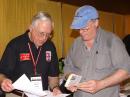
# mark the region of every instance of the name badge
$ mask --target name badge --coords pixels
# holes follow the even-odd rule
[[[37,89],[42,90],[43,90],[42,85],[42,80],[41,76],[34,76],[36,77],[31,77],[31,82]]]
[[[51,51],[46,51],[46,61],[49,62],[51,61],[51,56],[52,58]]]

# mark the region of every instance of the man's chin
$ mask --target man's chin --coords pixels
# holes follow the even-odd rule
[[[83,41],[88,41],[88,39],[82,38]]]
[[[42,46],[45,42],[41,42],[43,43],[37,43],[38,48],[39,47]]]
[[[39,46],[39,47],[43,45],[45,43],[41,43],[37,45]]]

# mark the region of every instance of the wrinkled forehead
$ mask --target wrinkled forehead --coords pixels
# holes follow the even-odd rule
[[[53,29],[52,24],[52,22],[48,21],[38,21],[34,27],[38,32],[42,32],[51,33]]]
[[[32,25],[36,27],[40,26],[45,25],[53,27],[53,22],[48,19],[49,20],[45,19],[47,20],[36,20],[34,24]]]

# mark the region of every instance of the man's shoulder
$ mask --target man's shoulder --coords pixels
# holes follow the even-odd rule
[[[81,42],[82,40],[81,36],[77,37],[74,41],[75,42]]]
[[[73,42],[71,47],[74,49],[75,48],[76,49],[81,47],[82,44],[83,46],[83,41],[81,37],[80,36],[76,38]]]
[[[114,33],[110,31],[102,29],[101,27],[99,30],[102,34],[103,35],[108,36],[106,35],[113,36],[114,34]]]
[[[17,46],[21,44],[26,42],[27,38],[26,39],[26,34],[25,33],[23,34],[18,36],[9,41],[8,45],[17,45]]]
[[[100,31],[100,34],[103,39],[104,41],[104,39],[107,40],[111,40],[116,37],[117,37],[113,32],[102,29],[98,30]]]
[[[101,29],[101,31],[99,32],[101,32],[103,37],[106,39],[114,39],[121,40],[120,37],[113,32]]]
[[[102,39],[100,40],[106,41],[109,47],[114,43],[112,42],[117,42],[115,43],[119,42],[123,42],[122,41],[119,36],[118,36],[112,32],[108,31],[102,29],[100,32],[101,32],[101,37]]]

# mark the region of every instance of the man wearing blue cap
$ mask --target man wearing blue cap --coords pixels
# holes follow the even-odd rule
[[[120,93],[119,87],[119,83],[128,78],[130,76],[128,76],[130,72],[130,60],[129,56],[121,39],[112,33],[104,31],[104,30],[99,27],[99,15],[96,9],[90,5],[86,5],[81,7],[76,11],[73,22],[72,23],[71,28],[79,30],[80,36],[75,40],[69,53],[65,60],[65,64],[64,71],[66,76],[69,76],[69,74],[75,74],[83,76],[79,84],[75,85],[74,84],[67,87],[70,91],[74,92],[74,97],[119,97],[119,91]]]

